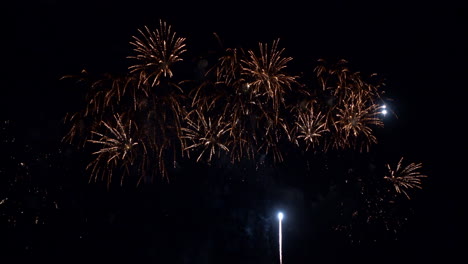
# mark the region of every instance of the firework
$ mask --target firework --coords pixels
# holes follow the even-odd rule
[[[297,120],[295,123],[295,129],[297,134],[295,142],[298,146],[298,139],[302,140],[306,145],[306,151],[311,147],[319,146],[321,141],[319,140],[322,138],[323,134],[329,131],[326,127],[325,119],[325,115],[319,111],[314,109],[314,107],[310,107],[310,108],[304,111],[299,111],[297,114]]]
[[[91,179],[97,180],[98,176],[101,175],[102,179],[107,178],[108,185],[111,183],[113,171],[119,165],[125,169],[121,179],[121,185],[125,174],[129,172],[129,166],[133,165],[135,157],[135,146],[139,144],[132,137],[132,128],[134,124],[131,119],[124,123],[123,123],[121,115],[114,115],[114,124],[101,121],[101,124],[107,129],[105,134],[94,131],[92,131],[93,135],[98,136],[98,139],[94,140],[88,140],[88,142],[102,146],[92,154],[97,156],[87,167],[87,169],[91,169]]]
[[[408,191],[410,189],[415,189],[413,188],[421,189],[422,178],[428,177],[420,173],[419,171],[422,167],[422,163],[411,163],[404,168],[402,164],[403,160],[403,156],[394,169],[387,163],[386,166],[389,174],[383,177],[392,184],[395,190],[399,194],[404,194],[409,200],[410,198]]]
[[[197,159],[197,163],[201,159],[204,154],[208,153],[207,161],[211,162],[212,158],[216,153],[220,154],[220,150],[229,152],[225,142],[225,137],[230,131],[230,124],[225,122],[222,115],[214,121],[210,117],[206,118],[200,111],[195,111],[196,116],[192,119],[188,115],[187,120],[188,128],[182,128],[184,134],[183,138],[189,139],[193,143],[185,148],[186,150],[200,148],[202,149]]]
[[[268,44],[259,43],[260,54],[258,55],[252,50],[248,50],[248,57],[246,57],[241,60],[242,66],[242,76],[247,82],[250,93],[252,97],[265,96],[272,105],[272,109],[275,113],[274,117],[275,117],[274,121],[278,122],[280,106],[284,101],[283,96],[286,89],[291,89],[292,84],[296,83],[296,77],[288,74],[284,71],[287,65],[292,59],[292,57],[283,57],[284,48],[282,49],[278,49],[278,44],[279,40],[275,40],[269,50]]]
[[[142,38],[133,37],[135,41],[131,43],[138,55],[129,57],[136,59],[138,63],[130,67],[130,72],[121,76],[107,73],[99,76],[91,75],[86,70],[75,76],[66,75],[62,79],[75,79],[78,86],[86,88],[85,104],[82,110],[74,113],[67,114],[65,121],[71,123],[70,129],[62,140],[71,143],[78,140],[83,148],[87,142],[103,146],[100,150],[94,152],[96,159],[87,166],[91,171],[91,178],[95,179],[100,175],[110,181],[113,171],[118,166],[122,166],[127,172],[131,164],[136,163],[140,177],[140,181],[158,172],[165,178],[166,174],[167,163],[175,162],[176,157],[183,155],[185,147],[185,140],[181,135],[182,120],[187,115],[184,106],[185,95],[181,86],[184,82],[173,78],[174,73],[171,68],[174,63],[183,60],[179,57],[185,50],[184,38],[178,38],[168,25],[164,22],[160,21],[159,29],[152,31],[145,27],[145,31],[140,31]],[[123,144],[129,144],[128,140],[138,138],[139,154],[135,155],[133,146],[126,152]],[[106,133],[98,132],[104,126]],[[136,132],[136,123],[140,124]]]
[[[132,73],[136,72],[140,74],[140,79],[143,84],[150,84],[151,88],[159,84],[162,77],[173,78],[173,73],[171,67],[177,62],[182,61],[181,55],[185,52],[185,38],[177,37],[175,32],[173,32],[170,25],[161,20],[160,23],[159,28],[152,32],[146,25],[144,30],[138,30],[141,36],[140,38],[133,36],[134,41],[129,43],[134,46],[134,51],[138,54],[134,56],[129,56],[129,58],[135,59],[141,63],[129,67]]]
[[[284,49],[278,49],[278,41],[274,41],[271,47],[267,44],[259,43],[259,55],[252,50],[232,49],[228,48],[213,67],[207,73],[207,77],[214,77],[214,82],[208,78],[191,93],[193,108],[203,112],[203,118],[207,118],[213,122],[221,119],[229,129],[223,130],[228,138],[223,146],[230,150],[231,161],[239,161],[243,159],[255,159],[258,153],[272,154],[275,161],[282,161],[282,155],[277,143],[285,137],[289,138],[289,130],[286,119],[282,112],[285,108],[284,95],[296,81],[296,77],[286,74],[285,69],[287,64],[293,58],[282,56]],[[193,130],[193,128],[204,123],[203,119],[193,123],[193,118],[201,118],[202,116],[194,115],[187,131]]]
[[[364,102],[360,94],[361,93],[353,93],[336,108],[336,119],[333,124],[337,135],[338,135],[336,142],[337,146],[344,148],[348,146],[360,148],[360,152],[364,150],[369,151],[371,145],[377,143],[377,139],[373,133],[371,126],[379,127],[383,127],[383,123],[379,116],[382,106],[375,104]]]
[[[314,69],[321,89],[316,97],[324,99],[324,104],[321,105],[321,110],[325,117],[325,128],[330,132],[328,137],[323,141],[325,150],[332,148],[339,149],[356,148],[362,151],[370,151],[371,145],[376,144],[377,140],[373,133],[373,128],[379,127],[383,127],[383,123],[381,119],[381,115],[383,107],[377,104],[383,92],[379,90],[384,83],[377,81],[376,74],[372,74],[368,80],[364,79],[359,72],[353,72],[347,66],[347,60],[340,60],[336,64],[330,65],[323,60],[319,60],[320,64]],[[311,94],[307,90],[305,94]]]
[[[183,136],[182,125],[183,120],[187,114],[183,104],[185,96],[176,88],[172,89],[176,84],[169,84],[166,86],[160,86],[165,93],[152,93],[146,100],[146,108],[142,111],[137,113],[141,124],[140,135],[144,150],[142,158],[143,158],[142,171],[158,171],[162,177],[168,180],[167,169],[171,164],[175,164],[177,158],[184,155],[186,143]],[[155,160],[158,162],[150,162]]]
[[[278,213],[279,225],[279,252],[280,264],[282,264],[283,261],[281,260],[283,259],[282,256],[282,225],[283,213],[281,212]]]
[[[159,28],[153,31],[145,26],[145,30],[139,30],[141,37],[132,37],[135,41],[131,42],[137,55],[128,58],[137,59],[138,63],[129,67],[131,74],[137,74],[138,88],[144,91],[144,95],[135,100],[138,110],[135,114],[139,116],[141,122],[143,155],[141,161],[140,171],[144,174],[148,171],[157,171],[167,180],[167,169],[169,163],[175,164],[177,157],[184,154],[186,145],[182,132],[182,120],[188,115],[184,105],[185,97],[182,86],[186,81],[175,80],[172,66],[182,60],[181,56],[185,51],[185,38],[178,37],[171,27],[165,21],[160,21]],[[142,174],[140,180],[145,179]],[[155,159],[158,162],[150,162]],[[150,89],[155,87],[158,89]]]
[[[128,107],[133,107],[135,111],[143,97],[147,97],[143,90],[135,89],[138,80],[132,75],[119,76],[110,74],[104,74],[101,76],[92,75],[84,70],[79,74],[74,76],[70,75],[62,77],[62,79],[75,79],[78,85],[87,89],[85,96],[85,107],[80,111],[73,113],[69,113],[65,116],[64,121],[71,124],[71,126],[67,134],[63,137],[63,141],[70,143],[77,141],[79,146],[83,147],[91,135],[91,131],[96,130],[102,120],[114,115],[115,112],[127,112]]]
[[[408,219],[408,214],[412,213],[411,207],[401,207],[397,199],[400,194],[404,194],[404,192],[395,192],[396,188],[388,175],[376,173],[375,169],[361,171],[357,168],[355,172],[351,171],[347,177],[346,184],[342,186],[344,191],[341,193],[350,193],[350,196],[344,195],[338,207],[343,222],[335,226],[335,230],[340,231],[345,233],[352,243],[357,243],[374,241],[378,238],[397,239],[397,234]],[[381,166],[395,173],[396,170],[391,169],[388,164]],[[404,169],[401,164],[402,162],[400,159],[400,172]],[[372,232],[366,232],[371,229],[375,230]]]
[[[242,49],[239,50],[234,48],[227,48],[224,54],[219,58],[218,63],[215,68],[216,76],[216,83],[222,83],[229,87],[234,87],[243,82],[241,78],[241,73],[242,67],[240,63],[241,57],[245,55]]]

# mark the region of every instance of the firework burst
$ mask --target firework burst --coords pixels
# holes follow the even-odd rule
[[[352,93],[336,110],[336,120],[333,124],[335,132],[338,136],[335,144],[339,147],[343,148],[348,147],[357,147],[362,151],[364,150],[369,151],[371,145],[377,143],[377,139],[373,133],[372,126],[379,127],[383,127],[383,123],[379,116],[380,115],[382,106],[375,104],[367,104],[361,100],[362,98],[359,93]]]
[[[208,164],[212,160],[213,156],[217,153],[219,157],[221,151],[229,152],[226,142],[228,133],[230,132],[230,123],[228,123],[223,120],[223,116],[218,116],[220,117],[212,121],[211,117],[206,118],[200,111],[196,111],[191,115],[195,115],[195,118],[187,117],[188,128],[182,128],[184,134],[183,138],[190,140],[192,144],[187,146],[184,150],[196,149],[200,148],[201,150],[197,158],[198,163],[204,154],[208,155],[207,160]]]
[[[63,137],[63,141],[70,143],[77,141],[82,148],[92,134],[91,131],[96,130],[100,123],[100,121],[112,116],[117,112],[125,112],[129,113],[128,109],[132,107],[134,111],[142,107],[142,103],[148,95],[144,90],[138,88],[138,79],[133,75],[125,75],[121,76],[107,73],[100,76],[91,75],[85,69],[78,75],[70,75],[62,77],[62,79],[74,79],[76,84],[83,88],[87,89],[85,96],[85,107],[80,111],[73,113],[69,113],[65,116],[64,121],[72,124],[67,134]]]
[[[330,132],[329,136],[324,142],[324,149],[333,148],[337,149],[356,148],[362,151],[370,151],[370,147],[378,142],[373,133],[373,128],[383,127],[383,123],[381,119],[382,107],[384,107],[377,104],[383,92],[379,90],[383,84],[380,82],[374,83],[376,74],[371,75],[372,81],[364,80],[360,73],[351,71],[347,66],[347,60],[341,60],[337,63],[333,65],[329,65],[323,60],[319,60],[320,64],[314,70],[318,79],[321,92],[317,95],[325,100],[322,106],[322,111],[326,117],[325,122],[325,126]]]
[[[125,168],[121,178],[121,185],[123,182],[124,176],[129,173],[129,167],[133,164],[136,155],[135,148],[138,143],[132,137],[132,127],[136,128],[131,120],[124,122],[122,120],[122,116],[118,115],[114,115],[114,123],[107,123],[101,120],[101,124],[106,128],[106,133],[101,133],[94,131],[91,133],[99,138],[87,141],[100,146],[98,150],[92,153],[97,156],[87,167],[87,169],[91,169],[91,179],[97,180],[101,175],[101,179],[107,179],[108,185],[111,183],[113,172],[113,170],[120,166],[120,167]]]
[[[315,147],[320,145],[321,139],[325,133],[329,131],[326,127],[325,119],[325,115],[312,107],[307,110],[303,111],[299,111],[297,115],[297,120],[295,123],[295,133],[297,134],[295,142],[298,146],[299,142],[297,141],[300,140],[304,142],[306,146],[306,151],[311,147]]]
[[[416,171],[421,168],[421,164],[416,164],[412,163],[408,166],[404,167],[401,159],[395,169],[391,168],[388,164],[382,165],[382,169],[372,168],[368,167],[367,162],[363,164],[365,168],[348,171],[343,189],[343,198],[338,208],[343,222],[335,226],[336,230],[344,232],[349,238],[352,243],[371,242],[376,242],[376,238],[397,239],[397,234],[408,219],[408,214],[412,214],[412,209],[405,206],[401,207],[397,198],[402,194],[409,199],[407,190],[411,188],[421,188],[421,183],[420,179],[425,176]],[[405,176],[410,177],[403,180],[398,178]],[[372,228],[373,232],[366,232]],[[386,168],[389,172],[384,172]],[[348,196],[346,193],[353,194]],[[410,187],[408,185],[417,185]]]
[[[419,171],[422,167],[422,163],[411,163],[405,167],[402,165],[403,157],[402,157],[393,169],[389,164],[386,164],[387,170],[387,175],[383,177],[392,184],[394,189],[396,193],[405,195],[409,200],[410,198],[408,191],[411,189],[421,189],[422,179],[428,177],[420,172]]]
[[[278,45],[279,40],[275,40],[270,49],[267,44],[259,43],[259,55],[250,49],[248,52],[248,56],[241,60],[242,66],[242,76],[247,82],[250,93],[252,97],[265,96],[270,103],[275,114],[275,119],[273,120],[277,123],[280,110],[280,105],[284,103],[284,94],[286,89],[291,89],[292,84],[296,84],[296,77],[288,74],[284,71],[287,65],[292,59],[292,57],[283,57],[284,48],[279,50]]]
[[[271,47],[267,44],[259,43],[259,54],[251,50],[245,51],[241,49],[226,49],[224,53],[219,59],[217,64],[207,72],[208,76],[213,76],[216,80],[213,82],[208,79],[194,90],[192,94],[192,108],[202,110],[212,120],[223,120],[229,124],[228,140],[224,146],[230,150],[232,162],[239,161],[244,158],[253,159],[260,153],[272,153],[275,161],[282,161],[282,154],[277,144],[285,137],[289,138],[289,129],[283,112],[285,108],[284,95],[297,82],[295,77],[286,73],[285,69],[288,63],[292,58],[283,56],[284,49],[278,49],[278,41],[274,41]]]
[[[163,21],[160,21],[159,29],[152,31],[147,27],[145,25],[145,30],[138,30],[141,36],[140,38],[133,36],[134,41],[129,43],[134,46],[134,51],[138,54],[134,56],[129,56],[129,58],[135,59],[141,63],[129,67],[132,73],[135,72],[139,73],[141,82],[144,84],[150,84],[151,88],[159,84],[162,77],[173,78],[173,72],[171,68],[176,62],[182,61],[181,55],[186,51],[185,46],[185,38],[177,37],[175,32],[173,32],[170,25]]]

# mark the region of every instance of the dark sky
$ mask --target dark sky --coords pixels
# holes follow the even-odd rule
[[[262,3],[251,1],[192,1],[188,3],[180,1],[42,1],[18,1],[13,11],[15,27],[14,44],[14,86],[2,88],[2,118],[16,123],[21,137],[44,146],[60,137],[63,131],[57,128],[73,99],[59,80],[61,76],[78,72],[85,68],[98,72],[125,71],[131,51],[129,42],[138,29],[146,25],[156,27],[160,18],[166,20],[180,36],[187,37],[189,54],[203,56],[207,50],[217,46],[211,34],[216,31],[227,47],[256,48],[259,41],[269,42],[280,37],[280,46],[286,47],[286,54],[293,57],[294,66],[304,71],[311,70],[316,60],[322,58],[333,60],[344,58],[348,60],[352,68],[367,73],[376,72],[386,77],[388,95],[395,99],[390,105],[399,117],[386,121],[387,132],[383,133],[382,143],[392,147],[390,152],[424,164],[425,173],[429,175],[427,185],[414,204],[417,211],[409,236],[404,245],[419,244],[418,253],[427,250],[442,250],[436,256],[443,260],[445,255],[461,255],[461,240],[468,241],[462,215],[467,213],[464,192],[466,171],[461,169],[466,157],[466,131],[464,127],[467,120],[465,114],[466,82],[461,80],[466,74],[467,29],[462,26],[466,21],[467,13],[459,1],[367,1],[269,1]]]

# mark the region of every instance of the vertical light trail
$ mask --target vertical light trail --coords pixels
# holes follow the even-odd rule
[[[282,225],[283,213],[279,212],[281,213],[278,213],[279,223],[279,254],[280,264],[282,264]]]

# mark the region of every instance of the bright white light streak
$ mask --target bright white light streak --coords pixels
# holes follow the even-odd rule
[[[280,264],[282,264],[282,225],[283,213],[281,212],[278,213],[279,225],[279,252]]]

